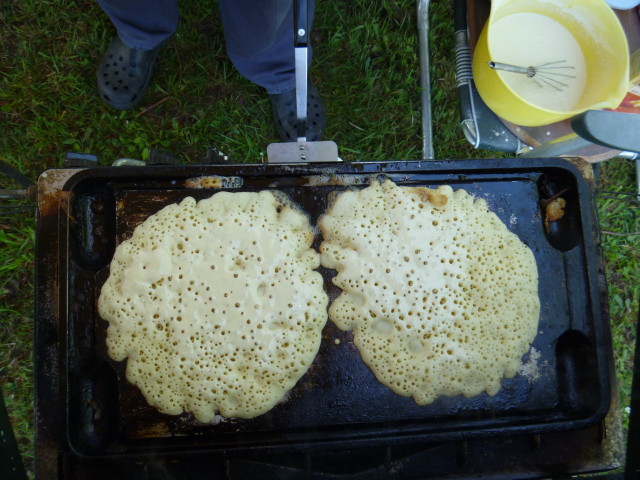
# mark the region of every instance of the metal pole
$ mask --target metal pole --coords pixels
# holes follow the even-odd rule
[[[636,184],[636,192],[638,196],[637,198],[640,200],[640,158],[636,157],[634,161],[635,161]]]
[[[422,146],[424,159],[434,159],[432,131],[431,102],[430,77],[429,38],[429,24],[428,13],[430,0],[418,0],[417,5],[417,16],[419,48],[420,81],[421,95],[422,125]]]
[[[0,189],[0,199],[23,199],[27,197],[27,189]]]
[[[635,357],[633,371],[631,399],[631,413],[629,421],[626,455],[625,474],[624,479],[637,479],[640,472],[640,462],[638,454],[640,447],[640,314],[637,319],[636,332]]]

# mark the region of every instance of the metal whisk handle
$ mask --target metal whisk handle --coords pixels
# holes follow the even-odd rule
[[[532,77],[535,75],[536,71],[534,67],[523,67],[497,62],[492,61],[487,64],[493,69],[500,70],[510,72],[522,74]]]

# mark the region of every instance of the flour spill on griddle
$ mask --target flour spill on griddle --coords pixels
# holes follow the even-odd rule
[[[541,363],[540,361],[541,357],[541,353],[539,351],[532,347],[529,353],[528,358],[519,370],[519,374],[523,376],[527,379],[529,383],[534,383],[541,377],[541,373],[542,369],[546,366],[547,362],[545,361]]]

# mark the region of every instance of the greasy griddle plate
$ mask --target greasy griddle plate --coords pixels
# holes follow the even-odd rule
[[[65,184],[71,194],[66,234],[68,286],[61,282],[60,298],[67,298],[66,321],[67,334],[65,379],[68,431],[71,448],[84,455],[96,456],[155,448],[224,448],[305,443],[322,443],[410,441],[417,438],[458,439],[493,433],[531,433],[582,428],[601,420],[609,407],[610,342],[600,306],[599,253],[595,248],[590,186],[578,168],[568,162],[553,160],[470,161],[369,163],[309,166],[276,166],[270,165],[92,169],[79,172]],[[532,352],[524,356],[526,370],[512,379],[505,379],[497,396],[442,397],[430,405],[419,406],[410,398],[399,396],[378,382],[360,357],[349,333],[341,332],[329,321],[324,329],[322,345],[314,363],[282,403],[269,412],[254,419],[225,419],[215,424],[200,424],[190,415],[171,416],[158,413],[125,378],[125,362],[114,362],[108,357],[105,345],[107,323],[97,316],[96,304],[115,246],[130,236],[136,226],[161,208],[189,196],[206,199],[218,190],[185,188],[185,179],[210,175],[242,178],[242,187],[229,190],[257,191],[271,187],[285,192],[309,214],[313,223],[326,208],[328,194],[352,186],[361,187],[380,174],[402,185],[435,187],[446,183],[486,200],[491,210],[531,248],[536,259],[540,281],[541,317]],[[560,192],[567,201],[567,214],[546,233],[540,201]],[[341,292],[330,282],[334,272],[321,268],[331,300]]]

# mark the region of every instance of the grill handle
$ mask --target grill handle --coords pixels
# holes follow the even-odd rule
[[[309,36],[308,27],[308,5],[307,0],[294,0],[294,41],[296,100],[297,124],[297,140],[300,142],[306,142],[308,83],[307,75],[308,69],[308,40]]]
[[[295,47],[308,47],[308,38],[309,34],[308,29],[308,4],[307,0],[296,0],[294,3],[294,43]]]

